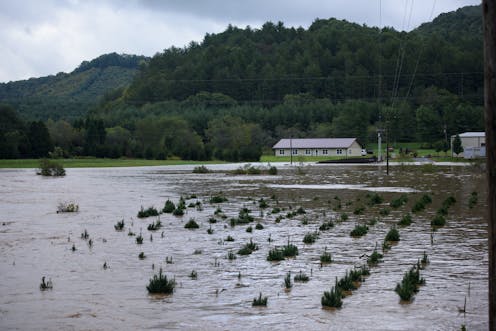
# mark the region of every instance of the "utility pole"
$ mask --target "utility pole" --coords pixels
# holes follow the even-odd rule
[[[292,163],[293,156],[292,141],[292,136],[290,136],[290,163],[292,166],[293,162]]]
[[[485,115],[487,170],[488,196],[487,201],[488,207],[488,247],[489,273],[488,277],[489,283],[489,330],[496,330],[496,223],[496,0],[482,0],[483,20],[484,42],[484,101]]]

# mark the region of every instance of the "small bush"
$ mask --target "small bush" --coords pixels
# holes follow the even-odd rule
[[[353,213],[356,215],[360,215],[363,214],[364,210],[365,212],[365,207],[361,206],[356,208],[355,209]]]
[[[285,288],[289,290],[290,289],[291,289],[293,285],[291,279],[291,274],[292,273],[288,272],[285,277],[284,280]]]
[[[141,208],[137,215],[138,218],[144,218],[152,216],[158,216],[159,214],[157,210],[152,206],[145,210],[142,205]]]
[[[117,222],[114,226],[115,230],[117,231],[121,231],[123,230],[125,225],[124,223],[124,219],[121,219],[123,220]]]
[[[210,203],[212,204],[216,203],[220,203],[227,202],[228,200],[225,196],[221,195],[216,195],[218,196],[212,196],[210,199]]]
[[[320,262],[323,263],[330,263],[332,262],[332,258],[330,253],[327,252],[327,247],[325,247],[325,250],[320,257]]]
[[[207,229],[207,233],[209,234],[213,234],[214,232],[214,231],[211,226]]]
[[[46,282],[45,281],[45,276],[42,277],[42,282],[40,284],[40,290],[42,291],[49,290],[53,288],[53,285],[51,279]]]
[[[212,171],[210,170],[206,167],[207,166],[201,165],[199,166],[194,167],[193,172],[194,173],[198,173],[202,174],[209,173]]]
[[[303,237],[303,242],[306,244],[313,244],[319,236],[318,232],[313,232],[315,233],[309,233],[305,234],[304,239]]]
[[[140,252],[138,256],[141,260],[146,258],[145,254],[143,253],[145,252]]]
[[[258,250],[258,245],[256,245],[250,238],[250,242],[244,245],[238,252],[239,255],[248,255],[252,253],[254,251]]]
[[[234,241],[234,238],[232,236],[228,235],[225,240],[225,241],[232,242]]]
[[[309,281],[309,277],[304,273],[301,271],[296,275],[294,277],[294,282],[307,282]]]
[[[382,216],[388,216],[390,213],[390,209],[388,208],[384,208],[380,210],[379,213]]]
[[[367,261],[368,265],[376,265],[380,262],[382,261],[383,255],[378,252],[377,249],[378,248],[375,248],[372,254],[368,257]]]
[[[155,221],[155,222],[148,225],[147,228],[150,231],[155,231],[161,228],[162,226],[161,222],[159,219]]]
[[[390,206],[395,209],[396,209],[402,206],[408,202],[408,198],[407,195],[403,194],[398,198],[394,199],[390,202]]]
[[[380,204],[382,203],[384,199],[380,195],[375,192],[373,193],[366,194],[369,200],[368,204],[371,206],[375,205]]]
[[[78,212],[79,211],[79,207],[77,204],[70,202],[60,202],[57,208],[57,213]]]
[[[175,209],[176,208],[174,203],[170,200],[167,200],[164,205],[164,206],[162,210],[163,213],[173,213]]]
[[[268,174],[271,175],[277,175],[278,171],[278,170],[275,166],[271,166],[268,171]]]
[[[185,227],[187,229],[195,229],[199,228],[199,226],[197,222],[192,218],[185,224],[184,228]]]
[[[140,235],[136,237],[136,243],[140,245],[143,244],[143,238],[141,232]]]
[[[321,303],[323,307],[340,308],[342,307],[342,300],[343,294],[341,288],[337,285],[337,281],[336,279],[336,284],[329,290],[331,291],[324,291],[323,295],[321,299]]]
[[[46,159],[41,159],[40,161],[40,165],[39,170],[36,174],[43,176],[54,176],[58,177],[65,176],[65,170],[61,164],[57,162]]]
[[[417,213],[424,210],[425,209],[425,205],[424,203],[420,201],[416,201],[411,211],[414,213]]]
[[[431,226],[434,227],[441,227],[445,226],[446,222],[446,220],[443,215],[437,214],[431,222]]]
[[[340,216],[341,221],[345,221],[348,220],[348,215],[346,213],[342,213]]]
[[[167,279],[167,276],[162,274],[162,268],[160,268],[159,273],[158,275],[154,275],[150,280],[148,286],[146,287],[149,293],[151,293],[172,294],[174,290],[176,284],[175,279]]]
[[[194,270],[192,270],[189,276],[191,279],[197,279],[198,275],[196,271]]]
[[[350,232],[350,236],[355,237],[360,237],[366,235],[368,231],[368,226],[366,225],[359,225],[357,224],[354,229]]]
[[[385,240],[385,241],[394,242],[398,242],[400,239],[399,231],[393,226],[388,232],[386,235]]]
[[[259,208],[264,209],[268,207],[268,205],[266,201],[262,198],[259,201]]]
[[[276,247],[274,248],[269,250],[268,256],[267,257],[267,261],[280,261],[286,259],[282,250]]]
[[[252,226],[248,226],[246,229],[246,232],[251,233],[252,233],[253,229]]]
[[[395,291],[400,297],[404,301],[409,301],[413,298],[414,294],[418,292],[418,286],[425,284],[425,280],[420,276],[420,271],[417,266],[413,266],[409,271],[405,273],[401,282],[396,285]]]
[[[300,215],[302,214],[306,214],[306,212],[303,207],[300,206],[296,211],[296,214]]]
[[[407,226],[411,225],[412,221],[412,219],[411,214],[407,213],[406,215],[402,217],[402,218],[398,223],[398,225],[403,226]]]
[[[470,209],[474,208],[478,201],[478,193],[474,191],[474,192],[471,193],[469,200],[468,205]]]
[[[238,257],[231,251],[229,251],[227,256],[228,260],[234,260]]]
[[[276,207],[274,207],[271,212],[272,214],[276,214],[280,212],[281,211],[280,208]]]
[[[255,229],[260,230],[264,229],[264,227],[261,223],[257,223],[255,227]]]
[[[320,231],[325,231],[331,229],[333,226],[334,228],[334,223],[330,220],[326,222],[325,221],[320,225],[319,230]]]
[[[260,291],[259,297],[253,299],[252,306],[267,306],[268,297],[262,297],[262,293]]]

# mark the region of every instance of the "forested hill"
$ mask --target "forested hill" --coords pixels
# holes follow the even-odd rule
[[[309,93],[318,98],[330,98],[333,102],[352,99],[389,101],[390,96],[407,97],[418,95],[424,88],[434,86],[445,89],[455,94],[462,94],[465,99],[478,104],[482,103],[482,33],[474,33],[481,24],[480,6],[463,8],[453,13],[445,14],[409,33],[396,31],[390,28],[378,29],[334,19],[317,19],[308,29],[287,27],[282,23],[265,23],[260,29],[238,28],[230,25],[224,32],[217,34],[207,34],[201,43],[193,42],[186,48],[170,48],[152,58],[149,64],[133,82],[125,97],[129,104],[140,104],[168,100],[183,100],[202,91],[222,93],[241,103],[260,103],[268,106],[280,103],[287,94]]]
[[[122,55],[111,53],[99,57],[91,61],[85,61],[71,73],[60,73],[56,75],[0,84],[0,103],[8,103],[18,110],[24,118],[45,120],[49,118],[56,119],[60,118],[73,119],[86,115],[89,109],[97,105],[100,100],[107,94],[123,92],[117,90],[128,86],[138,71],[141,64],[146,62],[149,58],[133,55]]]

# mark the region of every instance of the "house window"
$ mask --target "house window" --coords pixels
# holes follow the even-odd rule
[[[306,149],[305,152],[306,155],[310,155],[311,153],[312,152],[308,149]]]
[[[337,155],[341,155],[342,153],[342,149],[337,149],[336,152]]]
[[[298,154],[298,150],[297,149],[293,149],[292,152],[293,155],[297,155]]]
[[[352,153],[352,149],[349,149],[348,152],[349,155],[353,154]]]
[[[328,155],[328,150],[327,149],[323,149],[322,152],[323,155]]]
[[[285,154],[284,151],[285,153],[284,149],[280,149],[279,152],[280,155],[284,155]]]

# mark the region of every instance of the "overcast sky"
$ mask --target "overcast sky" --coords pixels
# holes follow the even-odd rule
[[[328,18],[333,17],[371,26],[392,26],[396,29],[408,31],[444,12],[452,11],[466,5],[478,5],[482,0],[199,0],[0,0],[0,82],[18,80],[72,71],[84,60],[90,60],[106,53],[115,52],[151,56],[173,45],[183,47],[191,41],[201,41],[206,33],[222,32],[230,23],[236,26],[258,28],[266,21],[284,22],[285,26],[308,27],[315,18]]]

